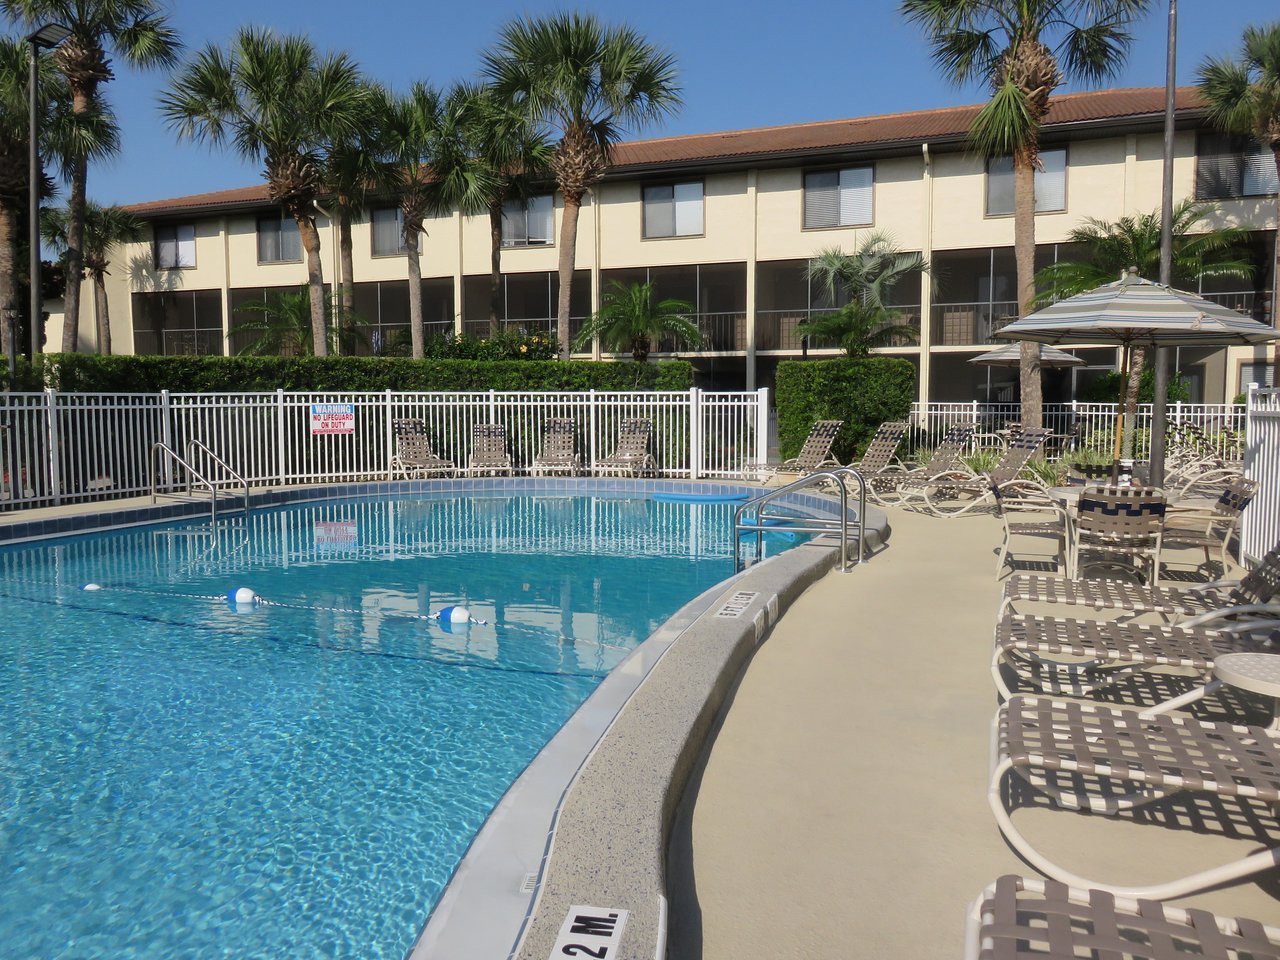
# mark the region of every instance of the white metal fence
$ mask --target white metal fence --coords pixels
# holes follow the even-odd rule
[[[148,461],[153,444],[164,443],[181,454],[190,440],[199,440],[254,486],[388,478],[395,445],[391,422],[398,418],[422,419],[438,453],[461,467],[466,465],[472,426],[489,422],[505,425],[515,469],[527,468],[540,450],[544,423],[555,416],[575,419],[578,448],[587,467],[615,450],[621,419],[644,416],[654,422],[650,448],[664,477],[738,477],[745,463],[765,461],[768,451],[768,392],[708,392],[696,389],[670,392],[587,392],[357,393],[106,394],[0,393],[0,456],[3,464],[0,510],[139,495],[149,492]],[[350,432],[313,433],[311,413],[315,404],[349,404]]]
[[[1017,403],[982,403],[974,401],[954,403],[913,404],[912,419],[924,432],[919,445],[930,446],[936,444],[951,426],[957,424],[975,425],[979,433],[992,434],[1021,419],[1021,406]],[[1050,456],[1055,455],[1065,447],[1067,439],[1074,436],[1093,445],[1109,448],[1116,422],[1117,404],[1073,402],[1060,404],[1046,404],[1043,408],[1043,424],[1057,436],[1058,441],[1049,445]],[[1240,460],[1245,428],[1245,404],[1194,404],[1178,402],[1169,405],[1168,423],[1189,423],[1201,428],[1223,459]],[[1152,411],[1150,403],[1138,406],[1135,440],[1135,454],[1141,460],[1148,456]]]
[[[1244,513],[1241,540],[1241,554],[1249,562],[1256,562],[1280,542],[1280,389],[1254,389],[1249,393],[1248,404],[1247,437],[1245,447],[1245,474],[1259,484],[1254,499]]]

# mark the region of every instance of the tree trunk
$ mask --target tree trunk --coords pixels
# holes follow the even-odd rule
[[[94,303],[94,309],[98,338],[98,351],[100,355],[112,355],[112,346],[108,300],[104,274],[95,271],[93,275]]]
[[[491,242],[491,272],[489,328],[491,337],[498,333],[498,318],[502,305],[501,251],[502,247],[502,203],[491,204],[489,211]]]
[[[1130,369],[1123,400],[1122,458],[1133,459],[1135,456],[1135,433],[1137,422],[1137,412],[1139,400],[1139,388],[1144,368],[1150,358],[1148,349],[1137,347],[1131,350]]]
[[[309,290],[314,356],[327,356],[328,352],[325,296],[322,265],[320,254],[321,248],[319,234],[313,218],[306,216],[294,217],[299,227],[300,236],[305,253]]]
[[[1035,233],[1034,210],[1034,168],[1029,159],[1016,155],[1014,163],[1014,244],[1016,267],[1019,317],[1025,317],[1034,311],[1035,290],[1034,275]],[[1042,424],[1042,387],[1039,343],[1022,341],[1019,366],[1020,376],[1021,421],[1024,427],[1039,428]]]
[[[638,363],[645,363],[649,354],[651,345],[650,340],[646,338],[637,337],[632,339],[632,346],[633,360]]]
[[[0,350],[5,358],[9,357],[11,349],[15,356],[20,351],[15,339],[15,324],[10,323],[3,312],[6,308],[12,308],[15,312],[19,309],[16,294],[15,261],[16,222],[15,211],[6,203],[0,203]]]
[[[404,242],[408,267],[410,329],[412,357],[420,360],[424,355],[424,337],[422,303],[422,286],[418,230],[411,228],[407,219],[404,231]]]
[[[339,301],[342,313],[341,325],[345,327],[349,325],[354,311],[354,275],[351,228],[351,210],[344,206],[338,206],[337,219],[341,276],[340,281],[340,296]]]
[[[78,346],[79,332],[79,319],[83,265],[84,222],[87,180],[87,156],[79,155],[72,158],[70,188],[68,198],[68,211],[65,262],[66,281],[64,303],[64,323],[62,341],[62,351],[66,353],[76,352]],[[78,116],[88,111],[88,96],[77,91],[73,98],[73,110]]]
[[[575,260],[577,229],[582,195],[564,192],[564,209],[560,234],[559,267],[559,284],[556,334],[560,359],[567,359],[569,355],[570,329],[570,308],[573,276]]]

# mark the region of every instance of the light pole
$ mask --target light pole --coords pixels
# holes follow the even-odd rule
[[[70,36],[71,31],[61,24],[51,23],[41,27],[27,36],[30,52],[28,87],[29,143],[29,238],[30,260],[29,271],[31,311],[26,349],[29,360],[34,361],[37,342],[37,325],[41,323],[43,304],[42,300],[39,207],[39,192],[42,178],[38,142],[40,125],[38,87],[40,49],[54,49]],[[68,276],[67,282],[74,282]]]
[[[1175,119],[1177,13],[1177,0],[1169,0],[1166,60],[1166,73],[1159,277],[1159,283],[1170,285],[1172,281],[1173,158]],[[1167,363],[1168,348],[1156,348],[1152,352],[1155,370],[1154,381],[1153,414],[1150,438],[1150,470],[1149,483],[1153,486],[1163,486],[1165,469],[1165,434],[1169,371]]]

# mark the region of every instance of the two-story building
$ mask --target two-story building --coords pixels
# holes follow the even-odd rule
[[[739,389],[771,384],[779,359],[834,353],[806,345],[796,325],[830,305],[808,279],[808,260],[825,247],[851,249],[872,230],[888,233],[902,250],[921,251],[931,269],[895,288],[893,297],[918,339],[883,349],[918,365],[920,401],[1016,399],[1015,371],[976,367],[968,362],[1016,312],[1011,166],[1008,160],[985,160],[967,147],[966,134],[978,106],[629,142],[617,146],[606,178],[585,200],[579,225],[573,298],[574,333],[611,281],[652,280],[658,297],[678,297],[694,304],[705,341],[697,351],[685,351],[704,386]],[[245,339],[231,332],[244,304],[307,281],[298,233],[260,185],[134,205],[131,209],[151,225],[151,236],[116,255],[109,298],[115,352],[234,354]],[[1069,231],[1090,219],[1107,221],[1160,209],[1164,89],[1131,89],[1056,96],[1042,136],[1042,168],[1036,179],[1037,262],[1042,265],[1067,256]],[[1250,231],[1250,255],[1258,267],[1252,281],[1201,282],[1201,293],[1274,323],[1277,174],[1269,149],[1210,129],[1193,90],[1178,95],[1174,180],[1175,198],[1198,197],[1216,205],[1206,225],[1238,225]],[[490,241],[489,219],[452,213],[427,219],[421,257],[426,330],[482,333],[489,328]],[[555,328],[560,201],[549,183],[546,193],[508,207],[503,228],[501,321],[527,330]],[[374,208],[354,228],[355,304],[367,337],[361,352],[384,352],[404,338],[408,323],[408,283],[397,212],[390,204]],[[1250,382],[1275,382],[1269,349],[1182,350],[1177,360],[1196,400],[1227,401]],[[1086,366],[1046,373],[1046,400],[1070,400],[1093,375],[1115,367],[1115,349],[1076,348]],[[321,202],[319,216],[326,282],[338,276],[338,238]],[[81,320],[82,350],[95,349],[89,296]]]

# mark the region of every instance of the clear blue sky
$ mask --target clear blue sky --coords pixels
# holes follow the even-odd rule
[[[981,101],[987,91],[977,87],[958,90],[939,80],[919,32],[899,18],[897,0],[681,0],[652,0],[646,3],[603,2],[583,7],[610,21],[626,21],[677,57],[684,92],[685,107],[663,127],[632,134],[644,137],[726,130],[921,109]],[[350,51],[369,74],[399,89],[421,78],[440,85],[476,75],[481,54],[509,18],[567,9],[566,4],[528,0],[469,0],[448,3],[405,0],[169,0],[171,18],[189,48],[225,42],[241,24],[263,25],[281,32],[305,32],[320,48]],[[260,181],[260,171],[230,155],[192,144],[178,144],[161,121],[155,101],[166,80],[161,72],[139,74],[117,63],[117,79],[106,88],[123,128],[123,153],[114,161],[96,165],[90,172],[89,193],[100,202],[130,203],[247,185]],[[1182,0],[1179,4],[1178,82],[1192,83],[1196,66],[1208,55],[1236,54],[1243,27],[1280,19],[1278,0]],[[1155,0],[1128,64],[1114,86],[1163,86],[1167,2]]]

